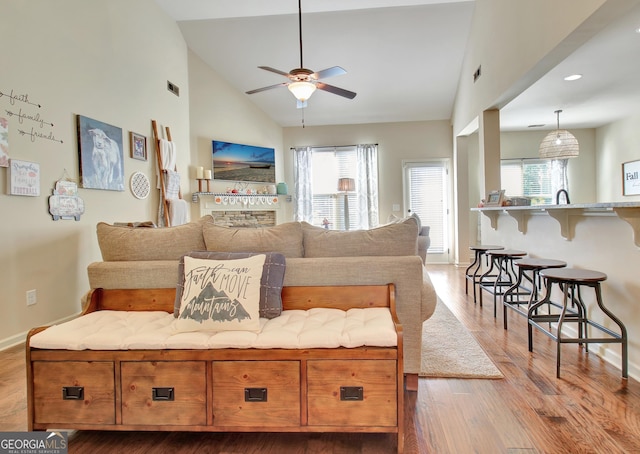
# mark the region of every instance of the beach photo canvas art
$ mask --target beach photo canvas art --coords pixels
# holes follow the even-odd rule
[[[275,150],[271,148],[239,144],[220,141],[213,141],[213,178],[219,180],[225,180],[249,182],[271,183],[275,183]]]

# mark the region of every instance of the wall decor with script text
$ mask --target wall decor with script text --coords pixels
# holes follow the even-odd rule
[[[84,200],[77,195],[77,183],[66,179],[57,180],[53,195],[49,196],[49,211],[54,221],[62,219],[72,219],[79,221],[81,216],[84,212]]]
[[[9,150],[8,127],[8,119],[0,117],[0,167],[8,167],[9,163]]]
[[[0,100],[7,99],[11,107],[5,110],[6,116],[17,122],[18,126],[16,130],[20,137],[29,137],[30,141],[45,140],[56,142],[62,144],[63,140],[58,139],[54,134],[52,130],[54,126],[53,122],[48,121],[38,112],[32,110],[42,108],[41,104],[31,101],[28,93],[17,93],[13,88],[7,92],[0,90]]]
[[[7,182],[8,187],[7,190],[10,195],[33,196],[40,196],[40,167],[38,163],[31,162],[14,159],[10,159],[9,162]]]
[[[640,160],[633,161],[622,163],[623,191],[623,195],[640,195]]]

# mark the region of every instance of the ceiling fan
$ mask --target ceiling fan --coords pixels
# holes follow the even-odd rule
[[[319,80],[344,74],[347,72],[341,67],[336,66],[316,72],[304,67],[303,62],[302,27],[302,21],[301,0],[298,0],[299,12],[299,36],[300,58],[300,67],[293,69],[288,73],[268,66],[259,66],[259,68],[268,71],[287,77],[290,81],[252,90],[246,92],[246,94],[252,94],[280,87],[287,86],[288,88],[298,101],[298,108],[303,108],[307,106],[307,101],[317,88],[352,100],[357,94],[354,92],[330,85]]]

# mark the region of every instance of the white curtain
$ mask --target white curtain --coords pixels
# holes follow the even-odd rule
[[[378,226],[379,221],[378,202],[378,176],[377,153],[377,145],[373,144],[367,144],[365,145],[358,145],[356,149],[357,155],[357,174],[356,189],[359,200],[358,206],[360,211],[358,216],[360,229],[368,229]]]
[[[377,145],[373,144],[355,146],[356,164],[356,191],[357,202],[354,207],[359,211],[356,222],[351,224],[351,229],[369,229],[377,226],[379,222],[378,201],[378,180]],[[293,148],[294,156],[294,169],[295,193],[294,216],[296,221],[304,221],[313,223],[314,206],[312,157],[314,152],[323,152],[316,148],[308,147]],[[326,152],[326,146],[322,149]]]
[[[294,200],[295,221],[304,221],[311,222],[313,214],[313,200],[312,177],[312,156],[313,152],[311,147],[299,147],[294,149],[294,178],[295,186],[294,191],[295,195]]]

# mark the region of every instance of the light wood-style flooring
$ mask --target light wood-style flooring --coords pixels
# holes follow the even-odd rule
[[[508,332],[503,329],[501,311],[494,320],[491,297],[487,297],[483,308],[473,304],[472,296],[465,296],[464,269],[446,265],[428,265],[431,277],[441,298],[473,335],[505,375],[505,379],[493,380],[463,379],[419,379],[419,392],[405,394],[406,453],[486,453],[640,453],[640,384],[633,379],[623,380],[618,369],[593,354],[586,354],[575,345],[563,345],[562,379],[555,378],[555,344],[542,334],[534,335],[534,353],[527,352],[527,326],[524,318],[510,311]],[[157,453],[243,453],[303,454],[310,453],[390,453],[395,451],[395,437],[384,434],[266,434],[166,433],[70,432],[69,453],[111,454],[116,453],[146,454]],[[27,426],[24,346],[19,346],[0,352],[0,431],[25,431]]]

